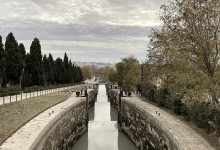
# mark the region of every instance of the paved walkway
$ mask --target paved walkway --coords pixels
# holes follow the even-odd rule
[[[0,146],[0,150],[28,150],[40,134],[42,134],[44,130],[45,131],[47,126],[49,123],[53,123],[53,119],[59,116],[61,112],[65,109],[69,107],[78,101],[84,99],[81,97],[77,97],[76,98],[75,93],[73,93],[72,96],[65,101],[57,105],[52,107],[40,114],[36,117],[30,121],[22,127],[15,133],[10,137]]]
[[[161,128],[171,134],[169,135],[172,136],[173,141],[179,145],[183,150],[214,150],[214,148],[212,148],[206,140],[205,140],[192,129],[181,121],[172,115],[161,109],[155,106],[143,101],[139,99],[136,95],[132,94],[133,95],[129,98],[130,97],[123,97],[122,99],[135,105],[140,109],[151,115],[162,125]],[[160,117],[157,113],[156,115],[156,110],[159,114],[160,112]]]

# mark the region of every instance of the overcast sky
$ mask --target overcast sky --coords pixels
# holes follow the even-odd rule
[[[158,17],[160,6],[168,2],[168,0],[0,0],[1,7],[0,12],[0,36],[1,34],[4,40],[9,32],[13,32],[15,37],[19,43],[24,43],[27,52],[29,52],[31,41],[36,37],[41,40],[42,52],[44,54],[52,53],[54,58],[59,57],[63,58],[64,52],[67,52],[68,56],[74,61],[97,62],[106,62],[115,63],[119,62],[121,58],[131,55],[133,55],[140,60],[146,60],[148,37],[151,28],[158,28],[161,24],[161,23]]]

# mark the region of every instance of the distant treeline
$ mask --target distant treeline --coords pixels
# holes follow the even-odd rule
[[[79,82],[83,80],[83,76],[80,67],[75,66],[68,57],[66,53],[64,55],[64,59],[58,58],[55,61],[50,53],[48,57],[46,55],[42,56],[40,43],[39,39],[35,38],[32,42],[29,53],[26,53],[25,47],[22,43],[18,44],[12,32],[11,34],[10,32],[6,38],[5,44],[4,46],[2,42],[2,38],[0,35],[0,81],[1,87],[5,87],[8,85],[13,85],[11,86],[19,85],[23,88],[33,86],[46,86],[54,84],[62,84],[75,83]]]

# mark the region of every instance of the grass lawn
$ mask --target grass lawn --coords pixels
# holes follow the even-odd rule
[[[6,139],[13,133],[30,120],[42,112],[51,107],[67,99],[71,94],[72,93],[66,92],[57,92],[59,93],[55,93],[36,97],[16,102],[10,104],[0,105],[0,144]]]
[[[198,128],[196,124],[190,121],[186,121],[186,119],[184,119],[184,117],[180,115],[176,115],[172,110],[167,109],[163,107],[159,107],[157,103],[150,101],[146,98],[144,97],[140,97],[140,99],[149,103],[165,111],[174,116],[180,120],[195,131],[200,135],[212,146],[217,150],[220,150],[219,138],[218,136],[213,134],[209,134],[204,130],[202,128]]]

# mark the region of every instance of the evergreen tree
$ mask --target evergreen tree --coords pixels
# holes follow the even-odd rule
[[[68,65],[68,70],[69,78],[68,83],[70,83],[74,82],[74,71],[72,66],[74,65],[72,63],[70,59]]]
[[[43,85],[44,81],[43,83],[43,67],[42,62],[41,47],[40,42],[36,37],[32,42],[31,46],[30,47],[30,54],[32,62],[33,67],[32,67],[31,71],[32,81],[34,85]]]
[[[25,58],[26,58],[25,61],[25,71],[24,76],[22,80],[22,88],[27,87],[29,87],[33,85],[32,81],[31,70],[33,69],[33,65],[32,61],[33,62],[30,54],[28,53]]]
[[[83,80],[83,75],[80,67],[76,66],[75,68],[74,66],[75,72],[75,83],[80,82]]]
[[[2,42],[2,38],[0,35],[0,82],[1,80],[0,84],[1,82],[1,87],[6,87],[6,77],[5,66],[6,64],[5,63],[6,59],[5,61],[6,57],[6,54],[4,48],[4,46]]]
[[[19,46],[19,50],[21,55],[22,63],[22,72],[20,78],[20,87],[21,87],[23,75],[24,75],[25,65],[26,53],[25,48],[22,42],[21,44],[20,42]]]
[[[63,60],[64,68],[64,77],[63,81],[64,83],[68,83],[69,81],[69,70],[68,61],[68,57],[65,51],[64,58],[64,62]]]
[[[43,65],[44,79],[44,85],[48,85],[49,69],[48,71],[49,67],[49,61],[46,55],[44,55],[43,60]]]
[[[22,56],[19,49],[18,44],[14,37],[12,33],[11,34],[10,32],[6,38],[5,46],[6,56],[6,70],[7,78],[10,84],[14,85],[19,83],[19,80],[22,73],[23,64],[22,60]]]
[[[63,82],[64,76],[63,78],[64,72],[64,67],[63,62],[61,58],[57,58],[55,62],[55,80],[57,84],[61,84],[65,82]]]
[[[48,61],[49,63],[48,70],[49,76],[48,77],[48,81],[50,84],[54,84],[55,82],[55,63],[53,59],[53,56],[49,53]]]

